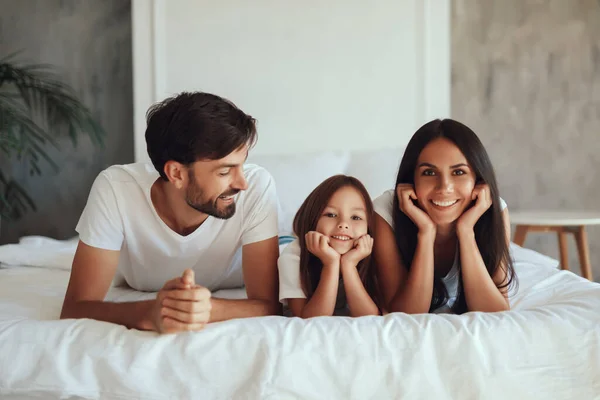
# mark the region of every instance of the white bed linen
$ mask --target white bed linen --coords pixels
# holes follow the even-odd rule
[[[556,263],[536,253],[512,246],[521,287],[511,300],[513,311],[493,314],[471,313],[464,315],[409,315],[397,313],[381,317],[346,318],[342,317],[324,317],[307,320],[279,317],[254,318],[211,324],[201,332],[161,336],[92,320],[57,320],[70,272],[59,269],[20,267],[0,270],[0,399],[44,398],[127,399],[297,399],[400,399],[595,399],[600,398],[600,285],[589,282],[569,272],[555,270]],[[142,299],[153,296],[121,288],[112,288],[108,299],[119,301]],[[223,297],[240,297],[240,291],[227,291]]]

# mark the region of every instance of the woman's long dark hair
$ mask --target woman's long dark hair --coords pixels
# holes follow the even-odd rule
[[[475,133],[465,125],[452,119],[436,120],[425,124],[413,135],[406,148],[397,175],[396,184],[407,183],[414,185],[414,177],[418,159],[423,149],[432,141],[439,138],[448,139],[458,147],[475,173],[477,184],[486,183],[489,187],[492,200],[492,205],[479,219],[474,228],[475,239],[488,272],[493,277],[499,267],[506,268],[507,280],[498,287],[504,288],[517,284],[512,261],[509,252],[503,220],[498,187],[492,163],[483,145]],[[418,228],[399,208],[399,201],[396,194],[394,200],[393,213],[394,227],[396,242],[403,262],[406,268],[410,270],[416,249]],[[434,273],[433,293],[430,308],[430,312],[445,304],[449,297],[447,290],[439,274]],[[468,311],[463,287],[462,274],[459,274],[458,296],[452,308],[455,313],[460,314]]]
[[[316,229],[318,221],[332,196],[341,188],[349,186],[358,190],[362,195],[366,208],[367,233],[373,237],[374,208],[369,193],[361,182],[354,177],[343,175],[335,175],[325,180],[312,191],[300,207],[294,218],[293,225],[294,233],[298,238],[301,250],[300,257],[300,273],[302,285],[307,298],[311,297],[319,284],[322,267],[320,259],[308,251],[305,239],[307,233]],[[358,263],[357,268],[361,281],[367,291],[380,310],[381,305],[371,254]]]

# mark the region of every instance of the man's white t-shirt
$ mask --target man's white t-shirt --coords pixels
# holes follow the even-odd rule
[[[132,288],[144,291],[158,291],[169,280],[181,275],[186,268],[194,270],[197,284],[204,286],[211,290],[239,287],[243,286],[240,250],[241,246],[274,237],[278,235],[277,200],[274,180],[264,168],[250,164],[244,165],[244,171],[248,184],[248,189],[235,195],[236,211],[230,219],[220,219],[210,216],[191,234],[184,236],[172,231],[158,215],[151,200],[150,193],[153,184],[160,176],[151,163],[135,163],[133,164],[112,166],[101,172],[94,182],[85,208],[76,227],[80,240],[89,246],[111,250],[120,250],[118,273]]]
[[[458,249],[457,249],[452,267],[451,268],[447,275],[441,278],[446,287],[449,297],[448,301],[443,305],[436,309],[433,313],[452,313],[451,307],[454,305],[458,294],[459,268],[460,261]],[[393,230],[395,229],[393,219],[393,205],[395,193],[395,189],[390,189],[383,193],[373,201],[374,211],[386,221]],[[500,197],[501,209],[504,210],[507,206],[504,200]]]

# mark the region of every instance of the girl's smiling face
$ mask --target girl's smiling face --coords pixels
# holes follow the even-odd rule
[[[415,170],[414,181],[415,192],[417,197],[419,206],[427,213],[436,225],[447,225],[456,221],[472,202],[472,194],[476,181],[476,176],[460,149],[451,141],[445,138],[440,138],[432,141],[424,148],[419,156]]]
[[[368,233],[368,229],[366,205],[361,193],[355,188],[351,186],[344,186],[339,189],[332,195],[318,220],[317,224],[316,231],[330,238],[330,246],[340,254],[344,254],[353,248],[355,240]]]

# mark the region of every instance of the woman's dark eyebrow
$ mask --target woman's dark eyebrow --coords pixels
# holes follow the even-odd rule
[[[435,165],[428,163],[424,162],[418,165],[419,169],[421,167],[426,167],[438,169],[437,168]]]
[[[426,167],[433,168],[437,169],[437,165],[436,167],[435,165],[428,163],[425,162],[418,165],[419,169],[421,167]],[[449,168],[453,169],[461,167],[468,167],[468,165],[464,163],[458,163],[460,164],[453,165]]]

